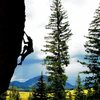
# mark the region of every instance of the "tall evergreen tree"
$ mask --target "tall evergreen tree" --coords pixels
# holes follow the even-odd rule
[[[88,78],[87,76],[85,80],[87,82],[85,83],[89,85],[87,86],[92,86],[94,89],[96,93],[96,97],[99,98],[100,98],[99,96],[100,92],[100,3],[98,9],[96,9],[96,10],[93,21],[90,23],[89,32],[88,36],[86,36],[87,40],[86,44],[85,45],[86,51],[85,49],[86,53],[85,58],[84,57],[85,61],[84,62],[80,62],[88,68],[88,70],[83,72],[86,74],[88,74]],[[98,93],[98,97],[97,95]]]
[[[67,76],[66,78],[65,71],[65,66],[68,66],[69,62],[68,47],[67,42],[68,44],[69,39],[72,34],[70,29],[69,28],[69,24],[67,20],[68,16],[67,18],[66,12],[63,9],[61,2],[61,0],[53,0],[53,5],[52,3],[51,9],[52,13],[50,17],[49,23],[46,27],[46,29],[51,30],[51,32],[47,34],[49,35],[45,37],[46,43],[47,44],[43,46],[47,49],[43,50],[46,54],[47,54],[44,61],[49,74],[49,80],[51,84],[51,89],[54,94],[54,100],[65,100],[65,96],[66,96],[64,87],[66,82]]]
[[[9,100],[21,100],[20,95],[17,89],[15,89],[17,88],[12,86],[12,88],[9,94]]]
[[[41,76],[36,85],[36,87],[33,92],[34,92],[33,95],[33,99],[31,100],[47,100],[47,88],[46,84],[44,80],[43,73],[41,73]]]
[[[32,93],[30,93],[28,97],[28,100],[33,100],[35,98],[33,96],[35,93],[30,94]],[[33,92],[34,92],[34,91],[33,90]]]
[[[76,93],[75,100],[86,100],[84,98],[83,87],[81,79],[79,73],[76,81]]]
[[[73,100],[72,95],[72,94],[69,90],[68,96],[68,100]]]
[[[90,88],[89,88],[86,96],[86,100],[95,100],[94,93],[94,91]]]

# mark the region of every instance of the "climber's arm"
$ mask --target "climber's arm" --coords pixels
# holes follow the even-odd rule
[[[28,41],[27,43],[23,37],[23,40],[24,44],[28,44]]]

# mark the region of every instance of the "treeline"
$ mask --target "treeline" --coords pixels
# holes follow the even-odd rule
[[[90,88],[86,88],[82,83],[82,81],[79,74],[76,81],[76,87],[72,90],[65,89],[65,100],[95,100],[99,100],[99,98],[97,99],[96,95],[97,96],[96,94],[95,96],[95,91],[92,87]],[[41,75],[36,85],[35,86],[34,88],[33,86],[29,92],[26,92],[30,95],[25,99],[30,100],[56,100],[54,96],[54,92],[52,91],[51,90],[50,84],[47,84],[45,80],[44,79],[43,73],[41,73]],[[20,92],[21,92],[20,89],[14,86],[11,86],[9,91],[5,96],[7,97],[8,95],[8,99],[7,100],[23,100],[24,96],[24,94],[22,98]],[[6,99],[7,98],[3,99],[4,100],[6,100]]]
[[[98,98],[97,95],[94,94],[96,93],[95,91],[92,87],[90,88],[86,88],[82,83],[82,81],[79,74],[76,81],[76,85],[75,89],[71,90],[69,90],[65,89],[65,100],[99,100],[99,96]],[[28,100],[60,100],[60,99],[55,99],[55,94],[51,89],[51,84],[47,85],[43,77],[43,73],[41,73],[41,76],[37,83],[35,87],[33,87],[31,92],[30,93],[29,98],[28,96]],[[62,98],[61,100],[64,100]]]

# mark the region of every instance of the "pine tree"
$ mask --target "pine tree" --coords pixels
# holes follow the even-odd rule
[[[33,93],[31,94],[30,92],[28,99],[29,100],[33,100],[34,98],[33,99],[34,94]]]
[[[81,80],[80,75],[78,75],[76,83],[76,93],[75,100],[84,100],[84,96],[82,83]]]
[[[17,88],[12,86],[12,88],[9,94],[9,100],[21,100],[20,95],[18,91],[18,90],[15,89]]]
[[[95,100],[94,95],[94,93],[92,89],[90,89],[92,88],[88,89],[87,98],[86,96],[87,99],[85,100]]]
[[[34,92],[33,95],[33,99],[31,100],[47,100],[47,87],[43,77],[43,73],[41,73],[41,76],[36,85],[36,87],[33,92]]]
[[[88,74],[88,75],[85,80],[87,85],[93,87],[96,93],[96,97],[99,98],[100,98],[99,96],[100,92],[100,3],[98,9],[96,9],[96,10],[93,21],[90,23],[89,32],[88,36],[86,36],[87,40],[85,45],[86,51],[85,49],[86,53],[86,54],[84,58],[86,60],[83,62],[80,63],[82,64],[88,68],[88,70],[83,72],[84,74]]]
[[[53,5],[52,3],[51,9],[52,13],[50,17],[49,23],[46,27],[46,29],[50,30],[51,32],[47,34],[49,35],[45,37],[46,43],[47,44],[43,46],[47,49],[43,50],[46,54],[46,56],[44,60],[44,62],[48,71],[49,75],[49,80],[51,84],[51,89],[54,94],[54,99],[57,100],[65,100],[65,98],[66,96],[64,87],[67,79],[67,76],[65,74],[65,69],[64,69],[67,65],[68,67],[69,62],[68,47],[67,42],[68,44],[69,39],[72,34],[70,28],[69,30],[69,25],[68,21],[66,21],[68,17],[66,14],[66,13],[63,9],[61,2],[61,0],[53,0]]]
[[[72,97],[72,95],[70,91],[68,94],[68,100],[73,100]]]

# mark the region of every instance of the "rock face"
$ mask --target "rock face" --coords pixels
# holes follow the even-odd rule
[[[10,80],[17,65],[17,59],[21,51],[21,46],[24,33],[25,11],[25,7],[24,0],[0,0],[0,94],[1,94],[7,90],[9,85]]]

